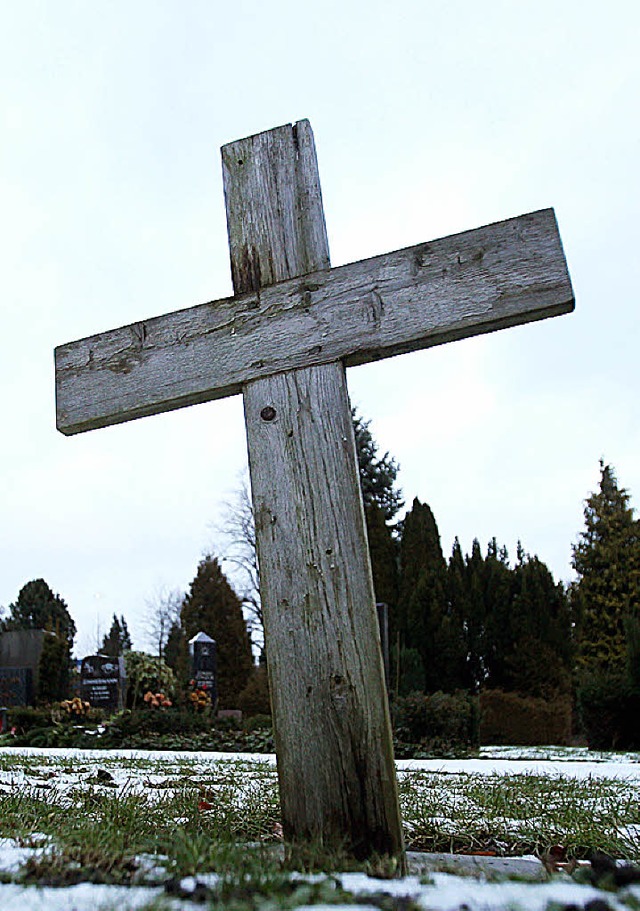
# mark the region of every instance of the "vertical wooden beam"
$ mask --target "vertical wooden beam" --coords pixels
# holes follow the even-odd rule
[[[402,834],[389,715],[350,408],[343,365],[334,363],[255,380],[243,389],[270,685],[285,839],[295,842],[314,840],[328,847],[342,846],[361,859],[375,853],[397,856],[404,863]],[[330,266],[313,134],[307,120],[227,145],[222,150],[226,205],[234,287],[237,294]]]

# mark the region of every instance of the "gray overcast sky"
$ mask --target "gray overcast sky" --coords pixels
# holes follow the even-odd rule
[[[334,266],[548,206],[556,210],[578,304],[574,314],[354,369],[348,373],[351,395],[381,446],[399,460],[405,497],[426,499],[436,515],[446,556],[457,533],[465,550],[494,536],[514,553],[517,539],[548,563],[558,579],[571,579],[570,550],[582,526],[583,499],[597,485],[599,457],[611,462],[637,502],[640,492],[638,405],[638,165],[640,158],[640,7],[637,2],[410,0],[307,3],[138,0],[22,2],[4,6],[0,45],[0,229],[1,257],[0,412],[3,430],[0,451],[0,604],[9,605],[25,582],[41,576],[66,600],[79,628],[78,653],[94,648],[98,623],[105,633],[113,612],[124,614],[140,647],[146,602],[161,589],[186,589],[205,550],[224,550],[214,529],[247,461],[240,396],[67,439],[55,430],[53,347],[67,341],[231,293],[219,147],[235,139],[307,116],[315,133]]]

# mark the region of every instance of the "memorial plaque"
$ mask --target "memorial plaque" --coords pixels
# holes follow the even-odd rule
[[[213,706],[217,700],[217,679],[216,675],[217,663],[217,643],[204,632],[200,632],[189,641],[189,647],[192,665],[192,675],[196,688],[205,689],[210,697]]]
[[[90,703],[92,707],[101,708],[114,711],[123,707],[125,684],[124,658],[100,655],[86,656],[82,661],[80,675],[80,694],[82,699]]]

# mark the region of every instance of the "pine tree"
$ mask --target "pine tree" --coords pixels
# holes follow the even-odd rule
[[[121,615],[119,620],[114,612],[111,627],[108,634],[104,636],[102,644],[100,648],[100,653],[104,655],[116,657],[123,655],[125,651],[131,650],[132,644],[125,618]]]
[[[581,631],[579,649],[579,663],[583,670],[627,672],[628,654],[627,629],[640,615],[640,523],[635,519],[628,492],[623,488],[619,488],[614,470],[601,460],[599,491],[588,496],[584,510],[585,528],[573,550],[573,567],[579,577],[572,591],[574,606],[579,610]]]
[[[242,612],[241,601],[231,587],[216,558],[207,554],[200,563],[196,575],[184,600],[181,611],[181,624],[188,641],[201,630],[217,642],[217,670],[218,694],[221,707],[234,708],[238,697],[246,685],[253,666],[250,639]]]
[[[27,583],[20,591],[15,602],[9,606],[9,616],[5,622],[6,630],[31,629],[39,629],[50,630],[65,640],[70,654],[72,649],[76,631],[76,626],[68,610],[66,603],[59,594],[55,594],[43,579],[37,579]]]
[[[370,421],[363,421],[353,409],[352,414],[361,487],[365,508],[375,505],[382,510],[386,522],[391,522],[403,505],[402,492],[395,489],[395,482],[400,468],[387,451],[382,457],[378,457],[378,447],[369,429]]]

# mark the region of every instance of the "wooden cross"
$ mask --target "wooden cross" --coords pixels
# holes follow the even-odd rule
[[[284,833],[287,840],[342,844],[358,858],[377,853],[403,858],[403,845],[390,726],[345,367],[572,311],[573,295],[553,211],[548,209],[333,269],[330,263],[313,135],[306,120],[223,146],[222,157],[234,296],[147,320],[56,348],[57,429],[72,434],[243,392]]]

